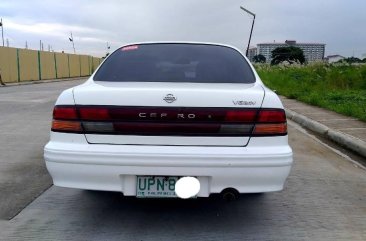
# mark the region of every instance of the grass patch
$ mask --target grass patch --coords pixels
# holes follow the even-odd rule
[[[366,122],[366,65],[341,65],[311,64],[313,65],[291,67],[281,66],[257,65],[256,68],[258,73],[265,84],[270,88],[277,91],[281,95],[302,101],[309,104],[322,107],[345,115],[354,117]]]

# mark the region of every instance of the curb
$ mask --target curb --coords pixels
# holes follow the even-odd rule
[[[10,87],[26,85],[39,84],[46,83],[61,82],[65,81],[80,80],[86,79],[90,77],[91,76],[85,76],[81,77],[69,78],[55,79],[45,80],[29,81],[21,82],[9,83],[5,83],[5,85],[0,85],[0,88],[5,87]]]
[[[308,129],[342,146],[351,150],[364,157],[366,157],[366,142],[363,141],[356,138],[354,138],[343,133],[332,129],[324,125],[305,116],[288,109],[285,109],[286,114],[287,118],[297,123],[303,127]]]

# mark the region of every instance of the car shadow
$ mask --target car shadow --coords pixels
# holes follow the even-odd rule
[[[276,233],[275,230],[282,227],[283,223],[290,217],[284,213],[284,209],[291,213],[291,207],[285,203],[283,193],[251,194],[240,195],[239,199],[234,201],[224,201],[220,195],[214,195],[208,198],[184,199],[141,199],[133,197],[126,197],[121,193],[115,192],[87,191],[53,186],[13,220],[14,224],[24,219],[25,224],[16,229],[15,233],[37,230],[43,227],[51,233],[41,234],[62,237],[62,240],[190,240],[246,240],[242,237],[256,237],[260,240],[267,239]],[[37,232],[32,232],[31,237],[37,240],[38,236]],[[274,217],[278,218],[279,222],[275,221]]]
[[[93,191],[81,191],[82,199],[88,199],[91,205],[96,206],[94,210],[96,216],[105,216],[104,221],[113,220],[113,226],[117,224],[136,223],[140,225],[147,225],[151,228],[159,224],[168,224],[172,228],[190,228],[194,230],[199,226],[215,227],[222,230],[221,224],[230,229],[230,228],[257,225],[256,221],[265,218],[268,207],[268,194],[243,194],[239,196],[239,199],[232,201],[223,200],[221,195],[212,195],[208,198],[198,198],[185,200],[172,198],[145,198],[125,197],[122,193]],[[90,210],[87,215],[91,215]]]

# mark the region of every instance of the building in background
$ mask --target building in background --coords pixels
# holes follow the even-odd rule
[[[287,40],[283,43],[263,43],[257,44],[257,54],[261,54],[266,57],[266,63],[270,63],[272,59],[271,57],[272,53],[273,50],[279,47],[287,47],[292,46],[297,47],[303,50],[306,61],[309,62],[319,61],[323,61],[325,52],[325,44],[319,43],[298,43],[294,40]]]
[[[250,49],[249,47],[248,55],[249,56],[247,56],[250,61],[253,62],[254,58],[255,55],[256,57],[257,53],[257,48],[255,47],[251,47]]]
[[[329,63],[334,63],[339,61],[345,59],[345,57],[340,55],[330,55],[326,57],[325,56],[324,60]]]

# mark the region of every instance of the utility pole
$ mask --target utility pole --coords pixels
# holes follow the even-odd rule
[[[7,47],[9,47],[9,41],[7,37],[6,42]]]
[[[71,37],[69,37],[70,42],[72,42],[74,53],[75,55],[76,53],[74,43],[74,41],[73,36],[71,31]]]
[[[253,19],[251,29],[249,40],[246,52],[246,56],[248,57],[249,50],[252,36],[254,26],[256,17],[256,15],[250,11],[241,6],[240,8],[244,11],[251,15],[252,17],[253,15]]]
[[[4,39],[3,26],[2,18],[1,17],[0,24],[2,31],[2,44],[4,48]]]

